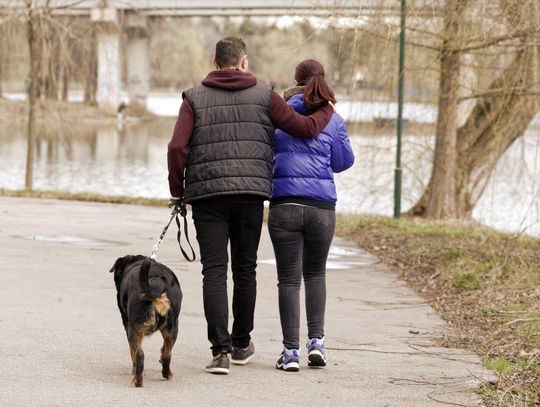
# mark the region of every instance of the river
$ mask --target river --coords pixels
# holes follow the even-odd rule
[[[96,129],[67,128],[63,131],[40,131],[34,169],[34,189],[164,198],[169,196],[167,178],[166,154],[167,146],[174,124],[174,118],[162,118],[154,121],[135,125],[126,125],[121,131],[114,127],[104,127]],[[537,125],[529,128],[525,136],[512,145],[499,162],[484,193],[473,212],[473,217],[480,222],[501,230],[540,236],[540,132]],[[338,195],[337,210],[343,212],[368,213],[391,215],[393,211],[393,182],[395,155],[395,132],[391,130],[385,135],[351,134],[351,140],[356,156],[356,162],[352,169],[336,176]],[[403,138],[403,209],[409,208],[419,196],[429,177],[434,141],[434,136],[409,136]],[[26,146],[25,130],[22,125],[4,125],[0,125],[0,188],[13,189],[24,189]]]

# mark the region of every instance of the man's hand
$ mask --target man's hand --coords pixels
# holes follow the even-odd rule
[[[187,214],[186,204],[184,202],[184,198],[182,197],[179,198],[175,197],[171,197],[169,200],[168,207],[171,208],[175,207],[177,211],[181,216],[185,217]]]
[[[183,197],[172,197],[169,199],[168,206],[170,208],[172,208],[177,206],[183,204]]]

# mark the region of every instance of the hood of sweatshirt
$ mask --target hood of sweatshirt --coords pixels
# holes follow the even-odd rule
[[[202,85],[214,88],[232,90],[242,90],[253,86],[257,84],[257,80],[255,76],[250,73],[242,71],[238,69],[222,69],[218,70],[212,71],[201,81]]]

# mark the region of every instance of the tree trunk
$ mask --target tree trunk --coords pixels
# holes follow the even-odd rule
[[[97,88],[97,42],[95,30],[92,30],[90,37],[91,39],[87,46],[88,52],[86,53],[88,60],[84,77],[85,79],[84,99],[84,103],[89,105],[96,106],[97,104],[96,98]]]
[[[3,77],[2,62],[4,58],[3,53],[3,51],[0,47],[0,98],[4,97],[3,96],[2,81]],[[1,44],[0,46],[1,48]]]
[[[432,173],[428,185],[419,200],[408,213],[413,215],[437,218],[470,218],[475,205],[481,196],[498,161],[516,139],[523,135],[531,121],[540,108],[538,97],[525,95],[539,82],[535,77],[534,66],[539,66],[538,47],[535,43],[535,18],[531,18],[531,10],[511,4],[507,17],[512,24],[518,21],[523,30],[530,33],[521,37],[515,45],[518,49],[513,60],[490,85],[485,93],[477,97],[477,101],[466,121],[461,127],[456,128],[459,74],[450,70],[454,69],[459,72],[459,58],[444,50],[453,47],[443,42],[440,61],[441,71],[439,105],[435,152]],[[451,23],[459,24],[462,20],[457,13],[452,14],[452,2],[448,2],[443,34],[444,39],[452,38],[451,34],[459,32],[457,27]],[[453,44],[454,49],[458,50],[462,44]],[[454,3],[454,8],[460,7]]]
[[[5,58],[6,53],[4,49],[4,42],[1,42],[0,45],[0,98],[4,97],[3,96],[2,79],[3,81],[3,62]],[[0,37],[5,38],[6,38],[7,33],[6,35],[4,28],[0,26]]]
[[[457,140],[458,112],[458,93],[460,77],[461,57],[459,53],[452,50],[455,46],[455,39],[458,35],[463,13],[467,5],[467,0],[456,3],[448,1],[446,7],[442,33],[443,40],[439,54],[440,75],[436,137],[434,156],[434,163],[428,187],[424,195],[411,211],[414,215],[420,215],[432,218],[443,218],[455,216],[456,210],[455,202],[456,188]]]
[[[457,108],[458,86],[460,74],[460,55],[449,51],[445,45],[443,45],[440,58],[441,74],[439,93],[437,127],[437,133],[434,155],[434,163],[431,178],[432,186],[428,197],[425,215],[432,218],[438,218],[451,217],[455,212],[454,198],[456,189],[455,179],[456,169],[457,119]]]
[[[538,97],[526,95],[535,82],[534,65],[538,66],[538,46],[524,46],[500,76],[491,83],[485,96],[479,98],[466,121],[456,132],[456,165],[454,171],[454,194],[452,205],[454,212],[448,217],[463,218],[470,218],[477,202],[480,198],[498,161],[517,138],[521,137],[540,108]],[[425,191],[417,203],[408,213],[419,216],[428,216],[429,197],[432,193],[434,180],[433,176]],[[435,160],[434,167],[440,164]]]
[[[34,14],[33,4],[31,0],[27,0],[28,17],[27,24],[27,39],[29,47],[30,65],[28,99],[28,116],[27,139],[27,152],[26,171],[25,186],[27,190],[32,190],[33,186],[33,166],[35,142],[35,121],[36,105],[38,92],[40,72],[40,65],[39,34],[37,31],[37,18]]]
[[[70,68],[67,62],[65,63],[63,67],[62,74],[62,101],[68,101],[69,95],[69,86],[70,72]]]
[[[534,46],[528,46],[520,50],[512,62],[505,70],[501,76],[490,85],[489,90],[500,89],[504,87],[510,90],[501,95],[480,98],[464,125],[458,131],[458,165],[459,169],[456,180],[457,188],[456,202],[458,217],[470,217],[475,205],[481,196],[498,161],[516,139],[523,135],[534,117],[539,110],[540,104],[537,96],[524,96],[534,81],[534,74],[533,69],[538,53]]]
[[[60,54],[60,47],[59,38],[55,38],[56,36],[53,28],[48,20],[41,19],[41,25],[40,29],[42,40],[42,45],[43,49],[42,54],[42,70],[44,94],[47,99],[54,100],[58,100],[58,74]]]

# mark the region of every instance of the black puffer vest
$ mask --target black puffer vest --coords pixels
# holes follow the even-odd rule
[[[272,187],[274,128],[269,117],[269,108],[271,93],[271,86],[257,85],[241,90],[230,90],[213,88],[200,85],[184,92],[183,96],[190,104],[195,114],[195,126],[188,146],[189,150],[185,176],[185,186],[184,197],[186,202],[223,195],[247,194],[270,198]]]

